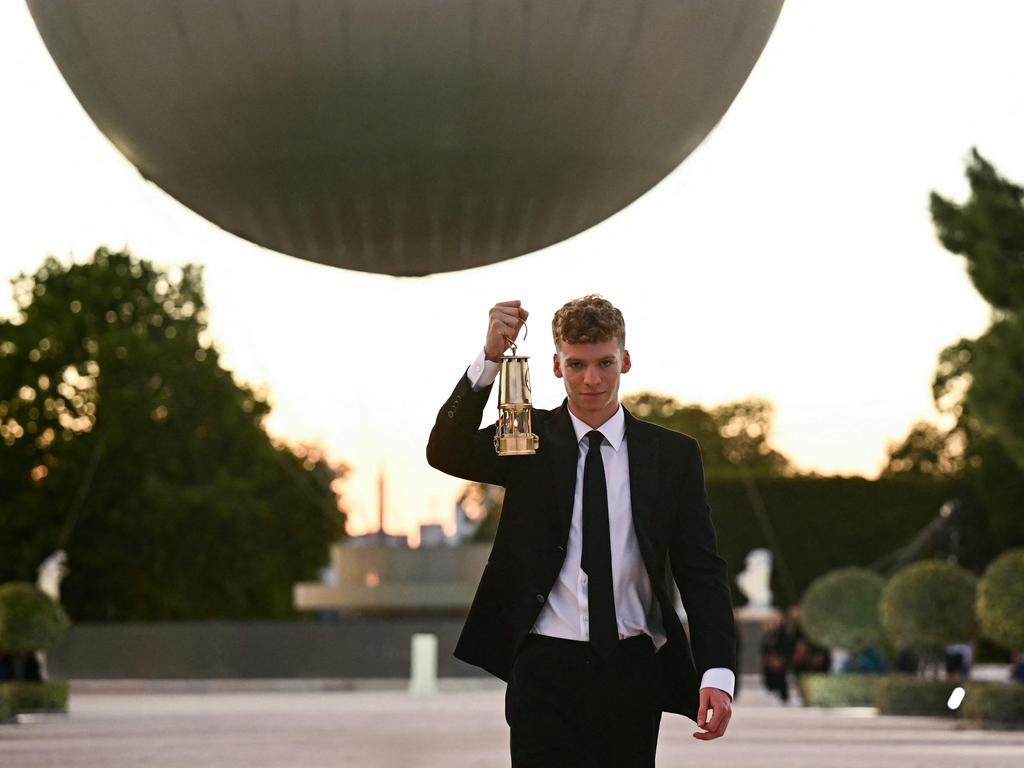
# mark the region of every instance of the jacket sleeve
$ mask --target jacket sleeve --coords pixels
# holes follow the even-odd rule
[[[696,669],[699,676],[710,668],[723,667],[737,671],[736,632],[726,561],[718,555],[716,536],[707,497],[700,449],[696,440],[687,436],[683,449],[680,500],[670,540],[670,558],[672,570],[687,615],[688,631]]]
[[[429,465],[447,474],[472,481],[505,486],[510,463],[497,456],[494,446],[495,426],[478,429],[491,387],[475,391],[464,373],[453,391],[438,413],[427,444],[426,455]]]

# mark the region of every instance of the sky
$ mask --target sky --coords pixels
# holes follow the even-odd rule
[[[865,2],[789,0],[755,69],[728,112],[697,150],[655,188],[607,221],[545,250],[488,267],[415,279],[372,275],[313,264],[255,246],[213,226],[144,180],[90,121],[56,69],[23,3],[7,0],[0,4],[0,279],[36,270],[47,254],[82,262],[100,245],[122,248],[168,269],[187,263],[204,264],[211,336],[236,379],[267,391],[273,410],[266,427],[276,437],[321,445],[328,455],[353,467],[342,488],[351,534],[373,530],[377,523],[377,477],[386,474],[387,532],[415,534],[421,522],[453,526],[452,503],[463,483],[432,470],[424,460],[424,444],[437,411],[484,341],[488,308],[497,301],[518,298],[531,313],[530,334],[518,350],[530,356],[535,405],[552,408],[565,394],[551,372],[550,316],[564,301],[590,292],[603,293],[624,312],[633,368],[622,380],[622,393],[653,390],[708,407],[751,396],[767,398],[777,409],[771,442],[802,470],[875,476],[884,464],[888,442],[900,440],[917,419],[936,419],[929,385],[940,349],[989,326],[989,309],[966,277],[963,261],[938,245],[927,209],[929,191],[964,200],[963,160],[974,145],[1009,178],[1024,180],[1024,88],[1020,87],[1019,31],[1024,27],[1024,5],[1008,2]],[[0,316],[14,312],[9,290],[0,290]],[[484,420],[497,416],[493,393]]]

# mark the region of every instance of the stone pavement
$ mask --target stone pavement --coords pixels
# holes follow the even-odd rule
[[[7,768],[332,768],[355,766],[362,768],[497,768],[508,765],[507,730],[503,717],[503,689],[495,685],[453,685],[435,695],[415,698],[396,690],[311,691],[282,689],[267,691],[218,689],[208,692],[154,692],[150,689],[72,693],[70,714],[23,716],[20,724],[0,726],[0,766]],[[713,765],[717,768],[1019,768],[1024,765],[1024,733],[965,729],[954,722],[936,719],[879,717],[868,710],[825,711],[773,705],[760,690],[746,690],[739,701],[727,737],[707,744],[691,738],[692,724],[678,716],[664,716],[658,754],[658,767]]]

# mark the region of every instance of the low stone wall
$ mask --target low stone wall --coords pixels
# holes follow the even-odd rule
[[[423,632],[437,634],[439,643],[438,674],[445,677],[471,676],[483,673],[451,656],[462,624],[462,619],[354,619],[335,622],[199,622],[75,624],[63,641],[47,655],[51,677],[74,679],[149,678],[323,678],[408,677],[410,670],[410,646],[412,634]]]
[[[440,677],[474,677],[488,674],[452,657],[463,621],[462,617],[430,618],[343,618],[335,622],[230,622],[76,623],[62,642],[47,654],[50,676],[59,679],[126,679],[369,678],[409,677],[410,670],[411,635],[425,631],[438,636],[438,673]],[[752,673],[759,669],[757,624],[741,621],[742,672]]]

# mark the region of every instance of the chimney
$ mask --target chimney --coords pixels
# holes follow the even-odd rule
[[[378,530],[382,535],[384,532],[385,506],[385,477],[383,469],[379,470],[378,483],[378,492],[379,508],[378,512],[379,516]]]

